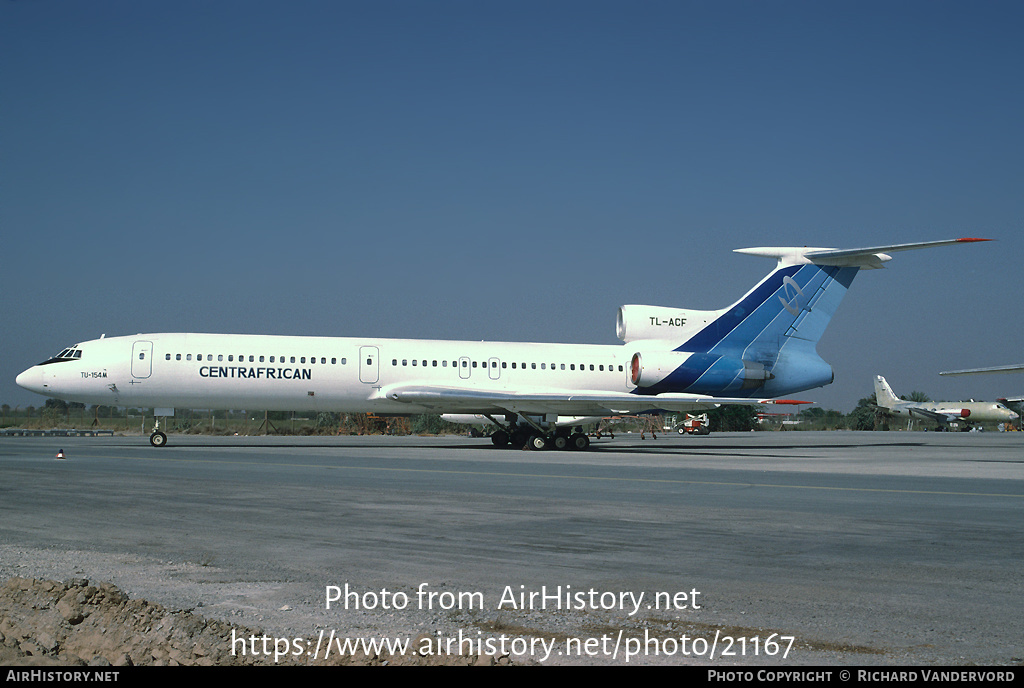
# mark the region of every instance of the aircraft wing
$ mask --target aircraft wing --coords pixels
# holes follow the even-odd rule
[[[382,390],[381,395],[393,401],[409,403],[447,413],[463,412],[482,413],[507,412],[530,415],[552,414],[585,416],[622,414],[661,410],[682,412],[713,409],[722,405],[804,404],[808,402],[786,399],[725,398],[685,394],[638,395],[603,391],[561,391],[513,392],[502,390],[473,390],[428,386],[408,386]]]
[[[951,376],[960,375],[986,373],[993,373],[1014,372],[1024,370],[1024,364],[1013,364],[1009,365],[999,366],[961,370],[940,372],[940,375],[947,375]]]
[[[916,407],[912,407],[908,409],[910,415],[928,419],[941,424],[945,424],[955,420],[964,420],[958,415],[939,412]]]

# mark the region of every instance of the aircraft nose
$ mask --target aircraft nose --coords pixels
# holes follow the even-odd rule
[[[36,393],[43,393],[42,374],[38,367],[34,366],[18,375],[16,379],[16,384],[23,388]]]

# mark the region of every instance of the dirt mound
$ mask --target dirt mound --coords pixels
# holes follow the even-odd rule
[[[142,599],[131,599],[114,585],[107,583],[92,584],[83,578],[64,582],[12,577],[0,590],[0,665],[83,665],[98,666],[177,665],[221,666],[236,665],[484,665],[511,664],[510,659],[487,656],[423,656],[415,653],[399,654],[371,654],[359,653],[315,659],[307,652],[274,656],[274,639],[270,638],[270,652],[242,652],[241,647],[263,648],[264,632],[201,617],[186,610],[170,610]],[[294,647],[301,640],[303,648],[314,648],[315,639],[293,639]]]

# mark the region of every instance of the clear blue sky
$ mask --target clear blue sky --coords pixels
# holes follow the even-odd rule
[[[153,330],[614,343],[615,308],[626,302],[714,309],[731,303],[773,267],[769,260],[731,253],[734,248],[768,245],[862,246],[969,236],[993,237],[992,243],[896,254],[888,269],[860,274],[818,349],[837,372],[834,385],[801,396],[848,412],[881,372],[899,394],[921,389],[934,398],[988,398],[1024,392],[1024,375],[940,379],[939,370],[1021,362],[1021,233],[1024,217],[1024,4],[1017,2],[801,2],[403,1],[341,2],[16,0],[0,2],[0,221],[4,236],[0,401],[23,406],[45,401],[14,386],[16,373],[80,340]]]

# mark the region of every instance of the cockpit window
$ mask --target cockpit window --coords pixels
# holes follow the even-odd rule
[[[41,363],[40,365],[45,365],[76,360],[82,358],[82,351],[75,347],[71,347],[63,350],[55,356]]]

